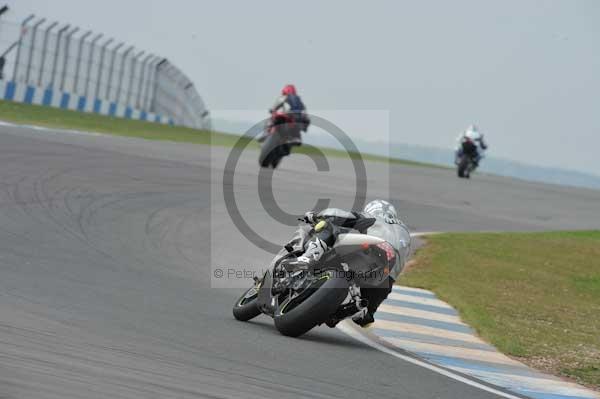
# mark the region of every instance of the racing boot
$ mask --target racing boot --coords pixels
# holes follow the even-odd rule
[[[318,237],[313,237],[308,243],[305,252],[300,256],[295,259],[291,259],[285,263],[284,267],[285,267],[287,271],[296,270],[307,270],[311,266],[318,262],[328,248],[328,245],[322,240]]]
[[[372,313],[368,311],[363,312],[357,315],[352,318],[353,322],[360,326],[364,328],[366,328],[375,321]]]
[[[362,313],[358,313],[353,317],[353,321],[360,326],[364,328],[367,327],[374,322],[374,315],[380,305],[388,296],[392,290],[394,280],[388,277],[389,278],[378,287],[370,288],[362,288],[361,291],[362,298],[367,300],[367,306]]]

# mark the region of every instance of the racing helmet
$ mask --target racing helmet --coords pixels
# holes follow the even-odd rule
[[[374,200],[365,205],[363,212],[373,217],[381,218],[386,219],[397,219],[397,212],[394,206],[390,203],[384,200],[377,199],[379,200]]]
[[[293,84],[289,84],[285,86],[284,87],[282,90],[282,95],[295,95],[297,94],[295,86]]]
[[[483,135],[477,130],[470,129],[465,132],[464,136],[469,139],[474,141],[481,140],[481,139]]]

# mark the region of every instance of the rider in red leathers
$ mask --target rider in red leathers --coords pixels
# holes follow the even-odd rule
[[[269,110],[271,114],[271,119],[267,126],[267,133],[274,133],[274,130],[277,125],[289,123],[296,123],[300,124],[300,130],[306,132],[310,123],[310,120],[306,112],[306,108],[302,100],[298,94],[294,85],[288,83],[282,90],[281,95],[276,100],[274,104]],[[261,142],[265,140],[268,134],[266,134],[259,137],[258,141]]]

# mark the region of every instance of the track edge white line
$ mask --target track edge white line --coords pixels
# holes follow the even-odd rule
[[[339,323],[337,328],[345,334],[373,348],[417,366],[422,367],[439,374],[454,380],[499,396],[509,399],[523,399],[523,396],[517,396],[489,386],[446,369],[426,362],[414,357],[408,356],[391,349],[382,344],[365,332],[359,327],[355,327],[351,321],[346,320]]]

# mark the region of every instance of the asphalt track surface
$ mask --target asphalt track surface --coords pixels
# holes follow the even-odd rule
[[[397,398],[486,398],[495,396],[365,346],[335,329],[317,328],[300,339],[285,338],[275,330],[270,319],[262,316],[247,325],[233,320],[231,306],[241,288],[216,288],[249,285],[246,278],[213,278],[215,269],[263,268],[272,255],[248,243],[232,224],[222,201],[222,174],[228,149],[104,136],[63,133],[0,125],[0,398]],[[369,164],[369,197],[390,195],[412,229],[419,231],[537,230],[599,228],[600,192],[527,183],[509,179],[477,175],[469,182],[458,180],[450,170]],[[333,159],[331,173],[317,173],[310,159],[300,155],[285,160],[274,176],[275,197],[280,207],[297,214],[311,207],[317,197],[331,198],[334,206],[349,206],[355,194],[352,169]],[[258,201],[256,152],[244,155],[236,172],[236,192],[245,220],[271,240],[281,242],[293,232],[293,227],[272,221]]]

